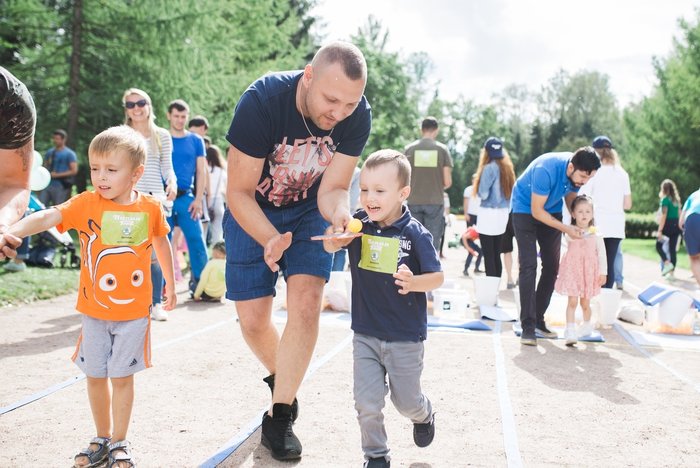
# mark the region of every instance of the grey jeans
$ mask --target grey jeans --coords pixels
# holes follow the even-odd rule
[[[445,227],[445,216],[444,218],[445,209],[444,204],[435,205],[427,204],[410,204],[409,207],[412,217],[418,220],[431,234],[433,238],[433,244],[436,251],[440,252],[440,243]]]
[[[400,414],[408,418],[414,423],[428,423],[432,414],[432,407],[428,398],[422,393],[420,381],[423,368],[424,342],[390,342],[366,335],[355,333],[353,339],[354,399],[360,427],[362,448],[366,458],[387,456],[389,452],[387,445],[387,436],[384,424],[383,410],[387,393],[391,391],[391,400]]]

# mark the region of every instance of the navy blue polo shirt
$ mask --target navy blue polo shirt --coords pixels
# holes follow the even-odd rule
[[[404,295],[398,293],[399,288],[391,274],[372,271],[359,267],[361,255],[362,237],[353,240],[348,247],[349,258],[352,281],[352,327],[354,332],[375,337],[385,341],[405,341],[416,342],[425,340],[427,333],[427,301],[425,292],[414,292]],[[364,210],[359,211],[353,216],[363,221],[362,233],[375,236],[399,239],[398,266],[405,264],[415,275],[443,271],[433,244],[432,237],[428,230],[410,215],[410,211],[404,206],[402,215],[394,224],[383,228],[370,220]]]

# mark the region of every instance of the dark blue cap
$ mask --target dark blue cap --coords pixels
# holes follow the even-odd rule
[[[502,141],[498,138],[494,137],[489,137],[484,144],[484,147],[487,151],[489,157],[494,158],[503,158],[503,145]]]
[[[593,140],[592,144],[593,148],[599,149],[604,148],[613,148],[613,145],[611,141],[607,136],[601,135],[602,136],[598,136]]]

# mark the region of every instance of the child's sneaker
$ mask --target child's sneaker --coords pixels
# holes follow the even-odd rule
[[[594,329],[593,323],[589,321],[587,322],[583,322],[580,326],[578,330],[578,337],[585,337],[589,336],[593,333]]]
[[[413,436],[415,444],[419,447],[426,447],[431,444],[434,438],[435,432],[435,413],[433,413],[430,418],[429,422],[425,423],[414,423]]]
[[[152,307],[151,316],[152,320],[161,321],[167,321],[168,319],[168,312],[162,309],[161,304],[157,304]]]
[[[576,331],[574,326],[572,325],[571,325],[566,327],[564,337],[566,346],[572,346],[576,344],[578,340],[577,339]]]

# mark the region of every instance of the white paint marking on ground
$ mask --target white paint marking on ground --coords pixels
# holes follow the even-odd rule
[[[79,374],[67,380],[24,398],[0,409],[0,415],[4,414],[43,398],[83,380],[86,378],[85,374]],[[165,342],[153,347],[155,350],[167,347],[180,342],[185,341],[193,337],[216,329],[235,321],[235,319],[229,319],[211,325]]]
[[[213,455],[198,466],[201,468],[214,468],[235,452],[248,438],[254,434],[261,425],[262,418],[269,408],[269,405],[263,409],[251,420],[233,437],[228,441]],[[331,350],[323,356],[312,362],[307,371],[303,380],[304,381],[311,377],[314,373],[342,350],[352,341],[353,333],[350,333]]]
[[[692,388],[697,392],[700,393],[700,385],[692,381],[692,380],[665,363],[661,360],[639,345],[626,329],[617,323],[616,322],[613,326],[618,333],[631,345],[640,353],[670,373],[675,377]]]
[[[508,386],[504,361],[505,363],[501,342],[501,321],[496,321],[493,331],[493,341],[497,382],[497,388],[502,422],[504,445],[508,468],[518,468],[523,466],[518,443],[516,427],[514,419],[512,407],[508,391]]]

